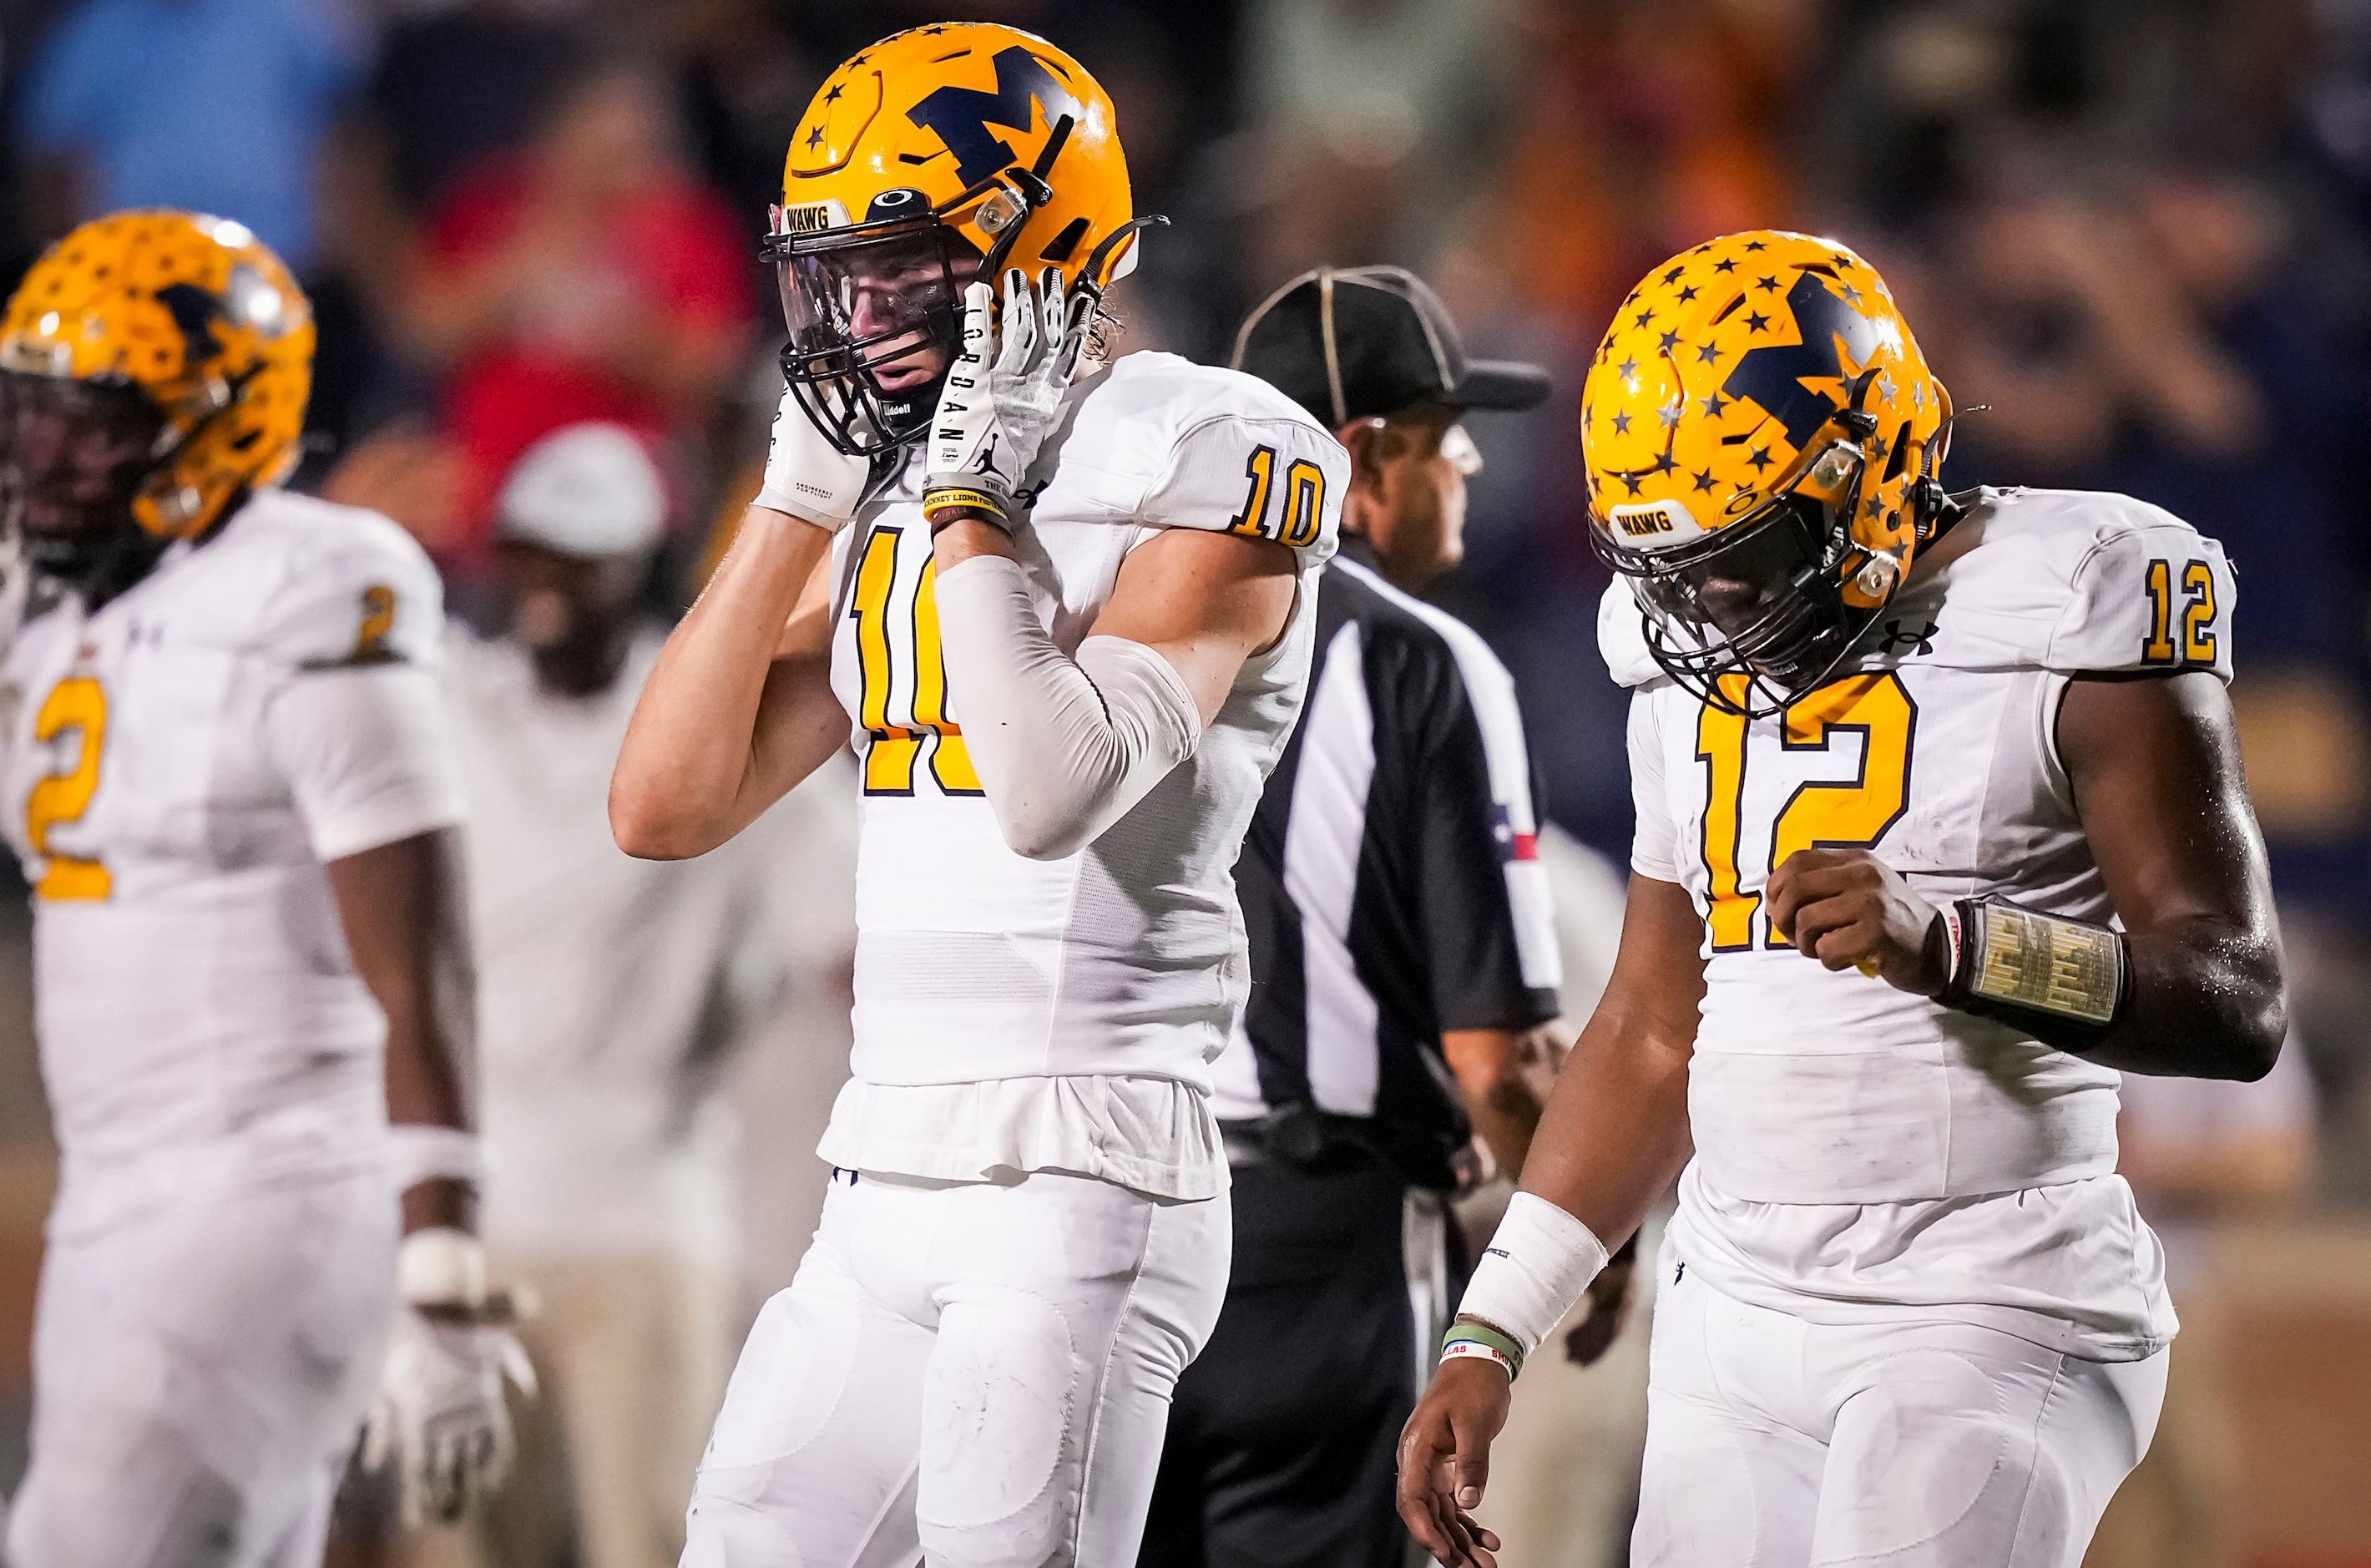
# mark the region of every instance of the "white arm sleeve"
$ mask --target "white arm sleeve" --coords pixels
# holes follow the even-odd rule
[[[1037,617],[1022,568],[1005,557],[984,554],[938,575],[936,596],[951,691],[970,756],[1008,845],[1024,857],[1045,860],[1067,857],[1103,834],[1197,746],[1201,726],[1196,704],[1183,679],[1162,655],[1139,643],[1111,636],[1090,636],[1072,658],[1062,652]]]

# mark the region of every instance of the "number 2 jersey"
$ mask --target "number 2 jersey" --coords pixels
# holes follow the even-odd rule
[[[1319,571],[1334,550],[1348,455],[1307,412],[1261,380],[1155,353],[1139,353],[1077,384],[1027,480],[1040,487],[1015,542],[1039,612],[1057,646],[1073,654],[1104,610],[1129,552],[1170,528],[1236,533],[1279,541],[1293,552],[1300,576],[1290,623],[1273,647],[1251,656],[1194,751],[1104,835],[1067,858],[1035,862],[1008,848],[961,737],[963,670],[946,668],[940,646],[930,529],[921,516],[919,458],[837,538],[833,685],[853,720],[863,792],[858,868],[853,1070],[819,1152],[835,1166],[973,1180],[998,1167],[1074,1170],[1164,1197],[1207,1198],[1225,1188],[1224,1160],[1209,1105],[1209,1063],[1224,1048],[1249,986],[1246,935],[1231,873],[1266,778],[1300,714],[1313,651]]]
[[[1994,893],[2039,910],[2100,922],[2114,914],[2055,747],[2055,722],[2068,680],[2078,674],[2203,669],[2228,680],[2232,577],[2219,547],[2166,512],[2115,494],[1985,489],[1928,552],[1839,671],[1777,715],[1750,721],[1704,705],[1651,664],[1626,589],[1617,583],[1601,619],[1601,638],[1615,678],[1636,686],[1628,745],[1637,814],[1634,869],[1685,887],[1706,917],[1706,986],[1689,1085],[1695,1156],[1683,1179],[1671,1243],[1685,1266],[1730,1295],[1826,1322],[1944,1314],[1990,1324],[2068,1353],[2111,1360],[2151,1354],[2174,1333],[2160,1251],[2115,1170],[2119,1073],[1850,970],[1830,972],[1773,932],[1762,895],[1771,869],[1804,847],[1868,847],[1933,903]]]
[[[324,863],[458,821],[461,808],[433,677],[441,627],[441,589],[432,566],[406,533],[376,515],[268,490],[254,496],[202,544],[173,544],[145,577],[91,613],[73,593],[31,610],[0,662],[6,830],[34,889],[36,1028],[64,1168],[55,1227],[70,1231],[191,1193],[383,1159],[383,1015],[352,966]]]

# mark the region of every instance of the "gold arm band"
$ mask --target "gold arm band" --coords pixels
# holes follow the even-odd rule
[[[943,512],[975,508],[1000,519],[1005,516],[1006,505],[997,497],[982,490],[949,487],[931,490],[925,496],[923,510],[926,522],[935,522]]]
[[[2108,926],[2039,913],[1987,900],[1962,904],[1964,953],[1960,966],[1970,997],[1982,1004],[2052,1015],[2087,1025],[2103,1028],[2113,1021],[2123,994],[2125,954],[2122,939]]]

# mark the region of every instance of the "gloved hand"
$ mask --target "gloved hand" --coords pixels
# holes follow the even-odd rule
[[[408,1525],[460,1520],[481,1506],[502,1484],[515,1456],[515,1438],[504,1398],[505,1376],[531,1397],[537,1388],[533,1369],[516,1336],[487,1312],[482,1256],[474,1238],[454,1231],[416,1233],[405,1242],[473,1253],[473,1268],[456,1271],[477,1280],[476,1300],[407,1301],[395,1320],[376,1396],[365,1422],[362,1459],[364,1469],[396,1465],[403,1521]]]
[[[1000,325],[996,319],[990,285],[977,280],[966,288],[961,351],[950,368],[928,439],[924,503],[925,518],[936,522],[943,512],[966,507],[989,514],[1009,530],[1017,522],[1022,482],[1054,423],[1082,352],[1096,304],[1091,293],[1069,294],[1060,270],[1048,267],[1034,288],[1020,269],[1007,270]]]
[[[795,393],[786,387],[773,422],[767,461],[756,504],[793,516],[835,533],[853,517],[870,474],[870,459],[842,453],[827,439],[800,406]]]

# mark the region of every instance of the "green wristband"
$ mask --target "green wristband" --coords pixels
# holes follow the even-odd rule
[[[1469,1343],[1493,1351],[1506,1358],[1510,1369],[1510,1377],[1519,1375],[1525,1358],[1524,1352],[1512,1337],[1486,1324],[1462,1320],[1452,1325],[1443,1337],[1442,1349],[1445,1357],[1453,1344]]]

